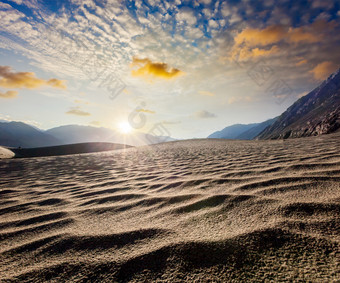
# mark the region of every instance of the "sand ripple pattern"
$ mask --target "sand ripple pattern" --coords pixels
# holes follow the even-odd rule
[[[338,282],[340,278],[340,134],[283,141],[247,141],[201,140],[182,141],[110,152],[54,157],[46,157],[0,161],[0,282],[148,282],[152,281],[173,282],[191,281],[236,282],[285,282],[289,281]]]

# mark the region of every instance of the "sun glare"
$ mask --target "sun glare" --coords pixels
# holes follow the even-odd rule
[[[129,134],[132,130],[132,128],[128,122],[122,122],[118,124],[118,128],[121,133],[125,134]]]

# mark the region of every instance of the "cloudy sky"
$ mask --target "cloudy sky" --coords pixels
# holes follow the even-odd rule
[[[50,1],[28,0],[15,0],[0,2],[0,120],[24,121],[45,129],[67,124],[77,124],[107,127],[115,129],[124,123],[139,131],[148,132],[156,125],[160,126],[159,131],[177,138],[204,137],[231,124],[260,122],[279,115],[296,100],[310,91],[331,73],[340,67],[340,2],[336,0],[225,1],[213,0],[136,1],[130,0],[62,0]]]

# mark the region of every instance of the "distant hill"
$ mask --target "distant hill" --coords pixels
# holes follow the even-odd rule
[[[132,134],[123,135],[120,133],[111,129],[105,128],[101,128],[89,126],[73,125],[67,125],[50,129],[45,132],[61,140],[65,144],[77,143],[90,142],[105,142],[126,144],[128,145],[137,146],[160,143],[161,142],[173,141],[174,139],[170,137],[155,136],[148,134],[137,132],[135,132]]]
[[[332,133],[340,129],[340,69],[339,69],[320,85],[308,94],[298,100],[283,113],[273,124],[258,135],[257,139],[280,139],[301,137]]]
[[[64,126],[57,127],[47,130],[46,133],[57,138],[64,144],[84,143],[91,142],[114,142],[118,133],[110,129],[105,128],[101,128],[89,126],[73,125],[66,125]]]
[[[258,135],[266,128],[271,125],[275,122],[277,118],[273,118],[261,123],[245,124],[237,124],[227,127],[220,131],[214,133],[208,136],[208,138],[234,139],[245,140],[249,140],[253,139]]]
[[[251,140],[258,136],[261,132],[269,126],[273,124],[277,119],[277,117],[265,121],[256,125],[245,132],[241,133],[240,135],[236,137],[236,139],[245,140]]]
[[[135,132],[129,135],[124,135],[111,129],[94,127],[90,126],[72,125],[61,126],[44,131],[30,125],[20,122],[0,122],[0,146],[17,147],[27,148],[42,147],[61,145],[80,143],[89,143],[93,142],[102,143],[106,143],[124,144],[132,146],[136,146],[160,143],[160,142],[175,141],[171,137],[155,136],[148,134],[137,132]]]
[[[230,139],[235,139],[243,133],[259,125],[259,123],[256,123],[252,124],[237,124],[229,126],[220,131],[215,132],[208,136],[208,138]]]
[[[0,122],[0,145],[12,147],[29,147],[50,146],[57,145],[61,143],[61,141],[55,137],[43,131],[36,129],[36,128],[21,122]]]

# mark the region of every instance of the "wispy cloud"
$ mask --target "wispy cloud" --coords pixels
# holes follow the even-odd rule
[[[228,104],[232,104],[240,102],[250,102],[254,101],[254,98],[250,96],[240,97],[233,96],[228,99]]]
[[[0,90],[0,98],[15,98],[18,94],[18,92],[16,91],[11,91],[1,92]]]
[[[216,95],[212,92],[208,91],[199,91],[199,94],[205,96],[214,96]]]
[[[205,110],[200,110],[202,111],[198,111],[194,113],[194,116],[197,118],[203,118],[201,119],[209,118],[213,118],[217,116],[213,113],[209,112]]]
[[[151,110],[145,109],[138,109],[137,112],[141,112],[151,114],[155,114],[156,112]]]
[[[296,66],[301,66],[305,64],[307,64],[308,61],[305,59],[303,59],[299,61],[296,63]]]
[[[88,112],[81,110],[80,107],[73,107],[75,108],[71,108],[68,112],[67,110],[66,114],[80,116],[90,116],[92,115]]]
[[[183,122],[179,121],[171,121],[165,120],[160,123],[167,125],[173,125],[180,124]]]
[[[73,101],[75,102],[73,103],[80,104],[84,104],[89,105],[90,103],[86,101],[77,99]]]
[[[99,121],[91,121],[90,124],[91,125],[98,127],[102,126],[102,123]]]

